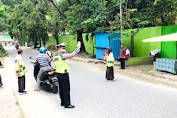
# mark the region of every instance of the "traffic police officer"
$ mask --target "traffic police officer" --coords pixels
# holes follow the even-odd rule
[[[81,44],[79,41],[77,44],[77,47],[75,51],[71,53],[66,53],[66,43],[62,43],[58,45],[57,44],[58,51],[57,55],[54,58],[54,63],[56,70],[56,74],[58,79],[59,85],[59,91],[61,102],[61,106],[64,106],[66,108],[75,108],[73,107],[75,106],[71,105],[70,98],[70,89],[69,72],[69,67],[67,61],[68,58],[72,58],[73,57],[78,53],[80,52]]]

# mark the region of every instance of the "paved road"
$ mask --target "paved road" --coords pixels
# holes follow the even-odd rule
[[[30,50],[25,50],[23,55],[28,71],[26,75],[27,82],[26,82],[28,94],[24,96],[17,95],[18,100],[24,114],[26,118],[89,118],[177,118],[177,91],[168,88],[153,84],[146,83],[141,81],[130,79],[126,77],[115,75],[115,81],[106,81],[104,77],[105,77],[105,73],[102,68],[100,69],[97,65],[71,61],[69,62],[70,68],[71,95],[72,104],[77,107],[74,109],[65,109],[60,106],[60,102],[59,95],[50,93],[43,90],[40,92],[35,92],[34,89],[36,85],[35,81],[33,77],[33,65],[30,64],[29,56],[35,57],[38,53],[34,51]],[[16,50],[12,47],[7,47],[8,52],[12,54],[11,56],[15,56]],[[17,86],[14,86],[16,91],[17,91]]]

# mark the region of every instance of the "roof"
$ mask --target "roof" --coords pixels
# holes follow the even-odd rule
[[[173,41],[177,41],[177,33],[172,33],[174,34],[170,34],[162,36],[155,37],[143,40],[142,42],[144,43],[151,42],[166,42]]]
[[[11,41],[12,41],[11,37],[7,34],[3,34],[1,35],[0,33],[0,41],[6,41],[4,42]]]

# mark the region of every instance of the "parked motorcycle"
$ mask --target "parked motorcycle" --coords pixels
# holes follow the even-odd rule
[[[55,69],[50,69],[52,70],[49,70],[43,73],[41,79],[40,86],[46,87],[47,89],[51,91],[51,92],[56,94],[58,91],[58,86],[59,86],[57,77],[56,76]],[[34,77],[37,83],[37,76],[39,72],[40,68],[38,63],[35,63],[34,66],[34,73],[33,71]],[[32,59],[34,58],[30,57],[28,58]]]

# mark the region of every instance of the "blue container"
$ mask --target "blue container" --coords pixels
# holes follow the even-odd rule
[[[118,58],[120,47],[121,44],[120,39],[119,33],[111,33],[107,32],[105,33],[96,33],[95,38],[96,36],[96,58],[99,59],[103,59],[103,52],[107,49],[105,48],[111,47],[115,60],[118,60]]]

